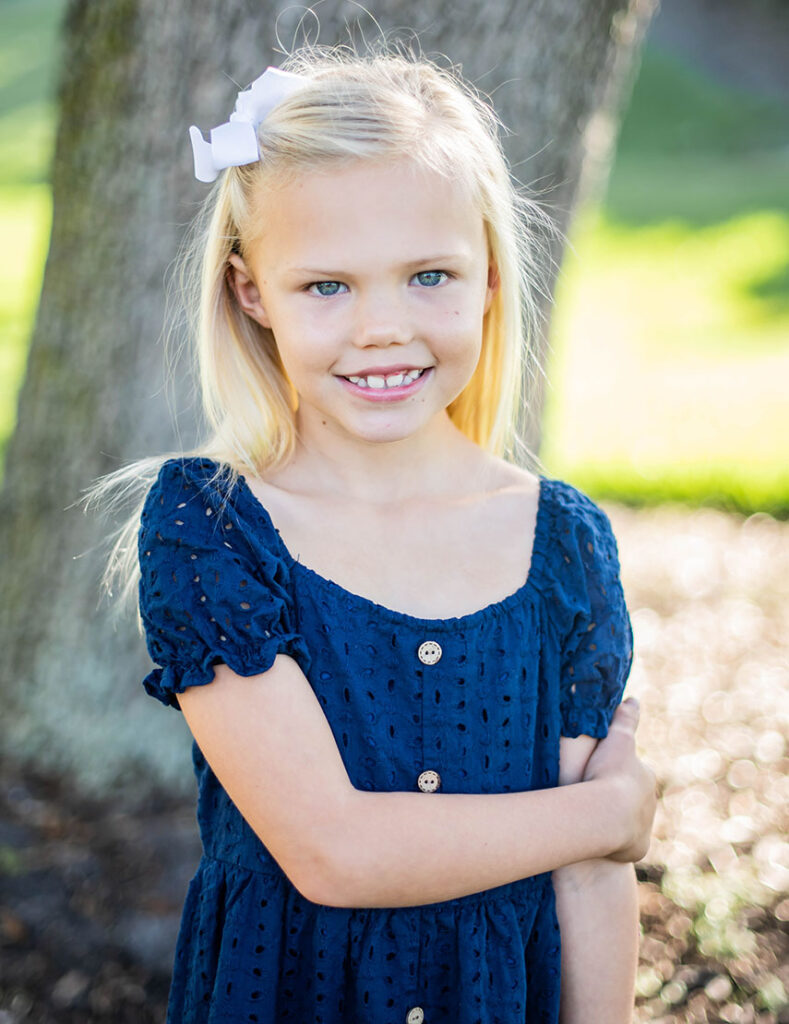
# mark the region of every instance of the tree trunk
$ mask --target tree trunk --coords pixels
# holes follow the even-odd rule
[[[97,795],[122,790],[125,798],[144,797],[157,784],[182,790],[192,786],[183,718],[154,706],[138,684],[150,665],[132,621],[116,622],[99,598],[98,582],[103,563],[102,524],[75,505],[92,480],[133,458],[196,443],[195,415],[187,407],[177,428],[165,399],[160,334],[164,317],[163,277],[204,188],[192,180],[187,125],[213,125],[227,118],[236,91],[277,60],[275,27],[287,47],[297,35],[299,12],[288,5],[235,0],[117,0],[107,3],[71,0],[65,23],[65,58],[60,91],[60,121],[53,176],[54,214],[51,244],[15,434],[9,445],[0,511],[0,536],[5,562],[0,648],[5,654],[2,680],[4,754],[69,775],[84,792]],[[445,54],[494,101],[503,120],[513,131],[506,144],[517,177],[542,192],[564,230],[579,190],[589,126],[615,109],[655,0],[458,0],[423,3],[381,0],[370,6],[384,31],[407,24],[417,30],[423,52]],[[345,22],[359,18],[359,4],[328,0],[319,6],[322,43],[348,37]],[[378,31],[368,16],[356,35],[376,36]],[[179,378],[176,397],[185,398],[187,385]]]

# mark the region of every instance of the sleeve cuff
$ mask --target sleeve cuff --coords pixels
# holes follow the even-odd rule
[[[226,650],[206,649],[200,659],[187,662],[172,663],[152,670],[142,682],[147,693],[165,705],[181,711],[176,695],[193,686],[207,685],[214,680],[214,665],[221,663],[227,664],[237,675],[247,677],[266,672],[273,664],[278,653],[287,654],[297,662],[305,674],[309,671],[311,659],[303,638],[298,633],[273,637],[265,644],[245,649],[230,648]]]

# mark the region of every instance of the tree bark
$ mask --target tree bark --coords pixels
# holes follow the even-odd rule
[[[71,0],[66,18],[58,136],[53,174],[54,219],[43,287],[18,413],[18,427],[8,447],[0,513],[0,537],[5,563],[0,648],[4,652],[2,753],[68,775],[87,794],[143,798],[159,785],[182,792],[192,786],[183,718],[154,706],[138,684],[150,665],[132,621],[113,622],[111,610],[98,599],[105,525],[75,505],[92,480],[133,458],[197,443],[197,414],[185,402],[189,383],[182,374],[175,387],[180,419],[167,406],[160,338],[165,313],[163,278],[204,188],[193,181],[186,126],[194,122],[208,126],[225,120],[237,91],[279,58],[275,29],[286,48],[298,41],[300,12],[284,2],[262,4],[248,0],[113,0],[107,3]],[[579,190],[592,125],[612,124],[655,0],[435,0],[431,5],[403,0],[381,0],[368,6],[385,32],[407,24],[417,32],[423,53],[448,55],[482,91],[492,95],[501,118],[513,131],[505,143],[516,175],[541,193],[565,231]],[[328,0],[319,6],[321,43],[343,38],[361,15],[358,3]],[[377,37],[378,27],[364,15],[355,36]],[[598,168],[614,140],[611,130],[595,158]],[[541,398],[529,412],[538,423]]]

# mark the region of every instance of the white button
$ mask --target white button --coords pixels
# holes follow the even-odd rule
[[[418,647],[418,656],[420,661],[427,665],[432,665],[437,663],[442,657],[442,649],[439,643],[435,641],[425,641]]]
[[[434,792],[441,786],[441,779],[439,773],[433,770],[426,770],[420,774],[417,781],[419,789],[424,792]]]
[[[424,1020],[424,1012],[422,1008],[417,1006],[409,1010],[406,1019],[406,1024],[423,1024]]]

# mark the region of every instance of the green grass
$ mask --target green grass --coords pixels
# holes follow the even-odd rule
[[[617,153],[608,184],[605,206],[609,218],[635,225],[653,224],[665,220],[680,220],[691,225],[704,226],[761,210],[774,210],[789,214],[789,106],[772,99],[758,98],[713,82],[670,56],[647,46],[629,108],[621,126]]]
[[[597,496],[639,503],[667,499],[789,514],[789,461],[784,393],[789,367],[789,114],[780,104],[724,88],[664,54],[647,47],[602,208],[588,210],[577,220],[557,293],[543,459],[549,471],[567,477]],[[0,230],[6,242],[0,260],[0,451],[13,426],[16,394],[22,373],[43,267],[50,214],[47,180],[54,128],[53,89],[58,27],[65,0],[6,0],[0,8]]]
[[[550,470],[574,480],[597,495],[647,503],[668,498],[696,503],[711,502],[749,512],[760,508],[785,514],[789,507],[789,455],[786,422],[786,382],[789,378],[789,313],[784,276],[789,257],[789,218],[773,212],[747,215],[701,229],[676,220],[639,229],[612,222],[604,213],[591,211],[577,222],[575,251],[566,261],[558,290],[544,457]]]
[[[636,154],[620,152],[614,165],[604,208],[611,219],[634,227],[647,226],[677,219],[691,227],[705,227],[747,214],[763,211],[789,212],[789,135],[787,148],[717,157],[704,153],[652,156],[648,160]]]
[[[55,80],[58,57],[58,29],[65,6],[64,0],[5,0],[0,7],[0,235],[5,241],[0,253],[0,455],[15,426],[17,392],[22,381],[30,333],[34,319],[48,243],[51,214],[51,193],[48,183],[55,128]]]
[[[59,53],[59,26],[65,6],[64,0],[5,0],[0,7],[0,188],[48,180],[54,133],[54,92]]]
[[[0,249],[0,446],[11,434],[15,426],[17,392],[23,378],[30,330],[34,319],[48,242],[51,217],[51,192],[46,184],[0,188],[0,223],[3,237],[13,239],[13,244]]]
[[[784,105],[771,98],[761,98],[731,87],[725,87],[660,49],[648,45],[643,52],[638,78],[619,136],[619,156],[637,156],[646,160],[665,157],[706,153],[717,157],[779,149],[786,146],[789,115]]]
[[[550,471],[569,478],[595,495],[639,504],[670,500],[789,515],[789,433],[786,426],[786,385],[789,369],[789,117],[782,106],[715,85],[664,55],[648,50],[621,133],[619,149],[602,209],[589,209],[577,219],[558,288],[548,375],[550,381],[543,460]]]

